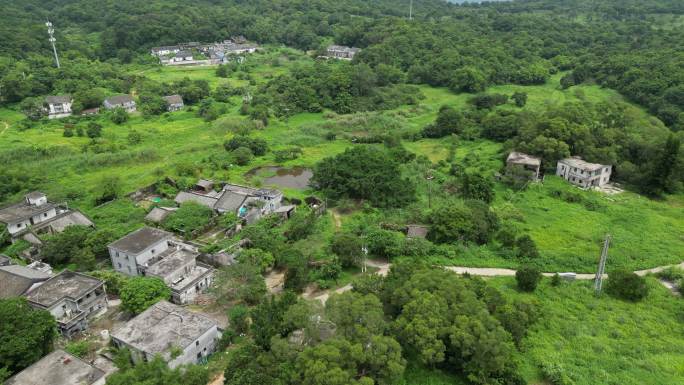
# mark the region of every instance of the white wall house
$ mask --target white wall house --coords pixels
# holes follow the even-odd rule
[[[136,363],[152,360],[156,355],[160,355],[167,361],[170,368],[175,368],[181,365],[199,363],[203,362],[207,356],[214,352],[221,335],[216,322],[201,314],[195,313],[166,301],[160,301],[129,321],[123,326],[112,332],[112,339],[115,345],[120,348],[127,347],[131,352],[132,360]]]
[[[609,183],[612,170],[612,166],[587,162],[578,157],[572,157],[558,161],[556,174],[573,184],[583,188],[600,187]]]
[[[73,99],[68,95],[61,96],[48,96],[45,101],[48,118],[51,119],[66,117],[72,115],[72,107]]]
[[[33,192],[26,195],[24,201],[4,208],[0,209],[0,223],[4,223],[10,235],[14,235],[26,231],[29,227],[51,219],[57,216],[58,207],[54,204],[48,202],[46,195],[39,192]]]
[[[114,109],[120,107],[128,112],[132,112],[136,111],[136,103],[130,95],[116,95],[118,96],[113,96],[105,99],[103,104],[105,108],[109,110]]]

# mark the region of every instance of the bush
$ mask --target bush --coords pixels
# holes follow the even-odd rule
[[[517,285],[520,290],[531,292],[535,290],[542,277],[542,275],[537,267],[526,265],[520,267],[516,273],[516,279]]]
[[[114,123],[118,125],[125,123],[129,118],[127,111],[120,107],[116,107],[112,112],[110,116],[110,120]]]
[[[171,296],[171,291],[161,279],[154,277],[133,277],[126,281],[120,291],[122,308],[130,313],[137,314],[141,313],[149,307],[162,300],[169,300]]]
[[[606,292],[615,297],[635,302],[639,301],[647,296],[649,291],[645,278],[639,276],[632,272],[625,270],[618,270],[611,273],[610,272],[606,288]]]
[[[263,156],[267,152],[268,146],[265,140],[256,138],[252,138],[247,136],[239,135],[232,138],[228,141],[224,143],[224,148],[228,151],[233,151],[237,149],[242,147],[246,147],[250,149],[255,156]]]
[[[242,166],[247,165],[252,160],[253,156],[252,150],[247,147],[240,147],[230,152],[233,157],[234,161],[237,165]]]

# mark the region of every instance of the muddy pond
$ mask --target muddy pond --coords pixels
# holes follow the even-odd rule
[[[283,188],[300,189],[305,189],[309,187],[309,182],[313,174],[312,170],[304,167],[295,167],[287,168],[275,166],[267,166],[265,167],[260,167],[250,170],[245,175],[249,178],[256,176],[262,178],[263,184],[265,186],[275,186]]]

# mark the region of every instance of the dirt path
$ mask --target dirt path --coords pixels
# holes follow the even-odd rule
[[[0,130],[0,136],[11,126],[8,123],[3,121],[4,128],[1,132]]]
[[[480,268],[453,266],[444,266],[445,269],[458,274],[467,274],[484,277],[490,277],[515,276],[516,271],[511,269],[497,268]],[[321,301],[324,305],[332,293],[336,293],[340,294],[349,291],[353,288],[350,283],[344,286],[333,290],[318,291],[308,290],[303,293],[302,297],[308,299],[315,299]],[[390,263],[376,260],[368,260],[367,265],[378,269],[376,273],[382,276],[386,276],[389,272],[391,265]],[[650,273],[657,273],[673,266],[684,269],[684,262],[677,265],[670,265],[657,267],[649,269],[634,271],[634,273],[640,276],[644,276]],[[589,273],[576,273],[575,279],[580,280],[591,280],[595,278],[595,274]],[[679,294],[676,288],[671,282],[660,280],[661,284],[677,295]],[[557,273],[542,273],[545,277],[551,277]],[[604,278],[607,278],[607,274],[604,274]]]
[[[334,209],[331,209],[330,211],[333,218],[336,230],[338,230],[340,229],[342,224],[341,221],[341,217],[339,213]]]

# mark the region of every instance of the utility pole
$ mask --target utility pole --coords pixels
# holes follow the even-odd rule
[[[432,174],[432,170],[429,170],[426,177],[428,185],[428,208],[431,209],[431,182],[434,178],[434,176]]]
[[[609,247],[611,239],[611,236],[607,233],[604,243],[599,263],[597,272],[595,278],[594,287],[596,296],[600,295],[602,287],[603,276],[605,272],[605,266]]]
[[[49,38],[50,43],[51,43],[54,55],[56,66],[58,68],[60,68],[60,64],[55,44],[56,40],[54,37],[54,31],[53,24],[48,20],[45,24],[47,27]]]
[[[413,4],[413,0],[410,0],[409,16],[409,20],[412,20],[412,12]]]

